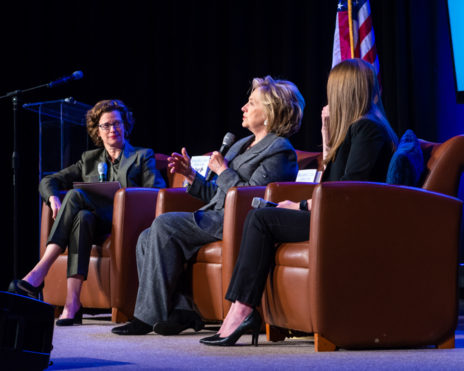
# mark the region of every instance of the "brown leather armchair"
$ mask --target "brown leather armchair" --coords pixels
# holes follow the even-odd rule
[[[114,198],[113,223],[111,234],[102,238],[102,242],[92,246],[89,268],[88,278],[83,284],[81,294],[81,302],[84,308],[112,309],[112,322],[125,322],[132,317],[137,293],[138,283],[135,255],[135,248],[138,237],[141,232],[150,226],[155,216],[155,211],[158,189],[142,188],[125,188],[117,191]],[[43,292],[45,301],[58,307],[64,306],[67,292],[66,282],[67,260],[67,249],[52,266],[45,279],[45,284]],[[51,210],[44,202],[42,206],[40,241],[40,257],[44,254],[49,233],[53,223]],[[167,163],[167,155],[155,154],[157,162],[157,168],[163,173]]]
[[[207,244],[202,247],[192,262],[189,262],[189,275],[191,282],[191,292],[193,300],[203,319],[211,321],[222,321],[226,316],[231,303],[224,299],[238,255],[245,218],[251,208],[251,201],[255,196],[263,197],[265,187],[234,187],[229,190],[226,198],[224,219],[223,240]],[[203,205],[202,201],[187,194],[183,188],[162,189],[158,195],[156,215],[172,211],[195,211]],[[296,150],[299,169],[312,168],[320,168],[321,157],[319,152],[308,152]],[[173,178],[173,185],[179,186],[183,184],[184,177],[176,173]]]
[[[201,248],[193,260],[189,264],[189,276],[191,284],[191,295],[198,310],[203,318],[210,321],[223,321],[231,304],[224,297],[231,278],[234,266],[238,255],[243,227],[243,223],[247,214],[251,207],[251,202],[254,196],[262,197],[266,187],[232,187],[227,194],[225,204],[224,219],[223,240],[206,244]],[[184,188],[160,189],[156,207],[156,215],[172,211],[194,211],[203,206],[203,202],[187,193]]]
[[[274,183],[267,186],[265,198],[275,202],[285,199],[296,200],[313,197],[309,241],[298,243],[283,243],[276,251],[275,266],[268,279],[262,302],[269,340],[278,340],[300,333],[314,333],[315,351],[334,350],[338,347],[350,348],[400,347],[434,345],[440,348],[453,348],[458,311],[457,286],[458,252],[462,202],[455,198],[464,166],[464,136],[457,136],[442,144],[420,141],[426,161],[426,174],[422,189],[367,182],[330,182],[319,184]]]

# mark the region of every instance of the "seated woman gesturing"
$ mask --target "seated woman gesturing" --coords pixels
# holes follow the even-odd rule
[[[324,161],[326,167],[321,181],[355,180],[360,181],[385,181],[390,159],[396,147],[397,138],[384,115],[378,92],[376,75],[371,65],[359,59],[345,60],[333,68],[329,76],[327,87],[328,109],[322,112],[323,121]],[[223,346],[234,345],[242,335],[251,331],[253,334],[252,343],[256,344],[262,321],[256,307],[260,303],[266,280],[275,257],[276,244],[284,242],[299,242],[307,240],[309,235],[311,200],[303,200],[299,203],[284,201],[278,204],[277,208],[263,208],[250,211],[245,222],[240,252],[225,298],[233,303],[218,333],[214,335],[200,340],[202,344]]]
[[[193,170],[185,148],[179,153],[171,154],[169,166],[171,171],[184,175],[188,183],[187,192],[205,201],[207,205],[194,212],[171,212],[160,215],[154,221],[151,227],[142,232],[138,240],[136,252],[139,286],[133,320],[127,324],[113,328],[112,332],[119,335],[142,335],[153,331],[162,335],[175,335],[189,328],[199,331],[204,325],[202,320],[196,312],[189,296],[182,292],[182,275],[185,263],[195,255],[202,245],[222,239],[225,199],[229,188],[239,186],[262,186],[274,181],[293,181],[297,174],[298,168],[295,152],[287,137],[299,130],[303,114],[304,100],[296,86],[289,81],[276,80],[269,76],[254,79],[248,102],[242,107],[243,115],[242,126],[250,131],[251,135],[237,141],[229,150],[224,157],[218,152],[213,152],[209,161],[209,169],[218,175],[216,181],[209,181]]]

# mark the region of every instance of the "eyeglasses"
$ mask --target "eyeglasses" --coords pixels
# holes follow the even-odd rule
[[[119,121],[116,121],[112,123],[108,123],[100,124],[98,126],[99,128],[104,131],[109,131],[112,125],[114,128],[115,129],[119,129],[123,124],[123,123]]]

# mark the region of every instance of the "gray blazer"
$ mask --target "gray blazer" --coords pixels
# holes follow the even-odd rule
[[[133,147],[126,141],[118,169],[118,180],[123,188],[128,187],[149,187],[164,188],[166,184],[160,173],[156,168],[154,153],[151,149],[145,148]],[[73,188],[73,182],[95,182],[99,180],[98,167],[98,162],[105,162],[105,151],[104,147],[84,152],[78,162],[54,174],[44,177],[41,181],[39,187],[39,191],[43,200],[48,203],[49,197],[52,195],[58,196],[60,190],[65,190]]]
[[[194,182],[186,189],[190,194],[203,200],[208,203],[194,214],[198,226],[202,229],[220,239],[222,238],[224,207],[226,195],[229,188],[237,186],[264,186],[271,182],[282,181],[295,181],[298,170],[296,152],[288,139],[270,133],[250,149],[243,151],[243,147],[247,146],[253,139],[253,135],[244,138],[236,142],[225,155],[229,168],[220,174],[215,181],[207,182],[204,177],[197,173]]]

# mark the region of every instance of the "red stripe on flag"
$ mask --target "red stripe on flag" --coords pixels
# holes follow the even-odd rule
[[[361,41],[371,32],[372,28],[372,21],[371,17],[368,17],[359,28],[359,38]]]
[[[341,60],[350,59],[351,57],[351,51],[350,44],[349,35],[348,12],[338,12],[339,32],[340,44],[340,48]]]
[[[369,51],[363,56],[362,55],[362,59],[372,64],[375,62],[376,54],[376,48],[374,44]]]

